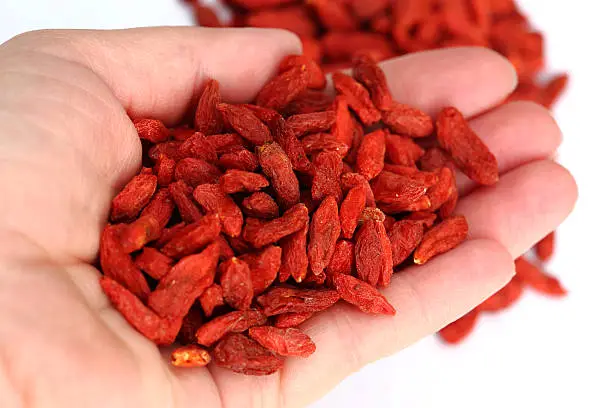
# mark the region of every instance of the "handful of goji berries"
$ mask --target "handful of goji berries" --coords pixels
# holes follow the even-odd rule
[[[462,243],[469,229],[464,217],[453,213],[459,197],[454,174],[458,169],[479,184],[490,185],[498,181],[497,161],[456,108],[443,108],[435,121],[421,110],[393,101],[383,72],[369,55],[361,54],[354,58],[353,77],[336,71],[332,76],[336,97],[324,92],[327,80],[318,64],[305,56],[288,56],[280,63],[279,73],[260,90],[253,105],[224,104],[216,80],[206,82],[192,126],[167,129],[158,119],[140,119],[133,121],[145,148],[145,166],[113,200],[109,224],[102,234],[100,251],[101,285],[108,298],[137,331],[159,345],[183,344],[171,356],[175,366],[204,366],[211,361],[242,374],[265,375],[281,369],[283,356],[307,357],[315,351],[315,343],[296,326],[343,300],[366,313],[394,315],[395,309],[376,288],[389,286],[393,273],[413,264],[420,265]]]

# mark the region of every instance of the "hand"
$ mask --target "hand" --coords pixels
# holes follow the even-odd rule
[[[25,34],[0,46],[0,367],[0,407],[151,407],[302,407],[325,394],[342,379],[368,363],[402,349],[456,319],[504,285],[514,275],[513,260],[557,226],[571,210],[577,195],[574,181],[567,171],[550,160],[561,140],[560,130],[546,110],[531,103],[515,103],[492,109],[514,89],[517,77],[507,61],[491,51],[469,47],[421,53],[383,63],[396,99],[435,114],[442,106],[453,105],[472,118],[471,124],[498,158],[502,177],[497,187],[477,189],[465,178],[459,179],[463,196],[457,211],[467,216],[470,226],[469,241],[427,264],[395,275],[391,287],[383,292],[397,309],[395,318],[366,316],[346,305],[338,305],[303,325],[318,347],[309,359],[288,359],[282,373],[266,377],[247,377],[213,366],[208,369],[172,369],[156,347],[132,329],[110,305],[98,286],[98,270],[89,264],[95,259],[100,231],[105,222],[111,198],[138,169],[141,155],[140,143],[129,117],[152,117],[175,124],[196,99],[206,77],[219,79],[223,97],[232,102],[247,102],[272,74],[283,55],[300,52],[298,39],[283,31],[242,29],[163,28],[120,31],[51,31]]]

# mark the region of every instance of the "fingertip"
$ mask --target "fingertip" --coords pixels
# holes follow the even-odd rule
[[[467,116],[473,116],[486,110],[504,100],[516,87],[518,81],[516,71],[510,62],[498,53],[489,49],[480,47],[455,47],[421,52],[389,60],[382,65],[386,72],[395,97],[398,101],[415,106],[434,116],[444,106],[455,106]]]

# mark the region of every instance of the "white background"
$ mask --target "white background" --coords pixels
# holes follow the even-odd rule
[[[574,213],[561,228],[558,255],[550,266],[570,290],[570,296],[563,301],[552,300],[528,293],[517,306],[504,314],[485,318],[468,341],[457,348],[444,347],[434,338],[429,338],[394,356],[370,365],[347,380],[313,407],[437,407],[503,408],[526,407],[612,407],[611,381],[612,353],[611,317],[612,303],[612,267],[608,261],[612,245],[611,198],[612,132],[610,41],[612,37],[612,24],[609,20],[611,4],[604,0],[584,0],[579,2],[564,0],[522,0],[521,4],[535,25],[545,32],[548,42],[547,52],[551,71],[568,70],[571,74],[571,88],[554,112],[566,137],[558,159],[574,173],[578,181],[580,198]],[[190,25],[189,13],[175,0],[116,0],[94,1],[72,0],[0,0],[0,43],[23,31],[42,28],[119,28],[155,25]]]

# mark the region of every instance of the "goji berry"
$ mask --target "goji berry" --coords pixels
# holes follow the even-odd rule
[[[480,184],[489,185],[496,183],[499,179],[497,161],[495,157],[471,128],[463,116],[457,109],[448,107],[442,110],[438,116],[436,127],[437,127],[437,137],[442,147],[450,153],[454,161],[461,170],[470,178]]]
[[[316,276],[321,274],[328,265],[332,257],[336,242],[340,235],[341,229],[338,211],[338,206],[333,196],[327,196],[319,206],[312,217],[309,233],[308,256],[310,268]]]
[[[414,254],[414,262],[417,264],[423,264],[433,257],[448,251],[461,243],[466,239],[468,231],[468,225],[464,216],[454,216],[445,220],[425,233],[421,241]]]
[[[226,194],[222,190],[222,185],[216,184],[201,184],[193,191],[193,196],[198,203],[210,214],[218,214],[222,227],[223,232],[231,237],[239,236],[242,230],[243,222],[243,216],[241,211],[237,204]]]
[[[195,125],[199,132],[205,135],[213,135],[219,133],[223,128],[223,119],[217,110],[217,106],[221,101],[219,85],[218,81],[209,78],[204,84],[195,115]]]
[[[243,332],[254,326],[259,326],[266,323],[267,317],[260,311],[256,309],[231,312],[213,319],[201,326],[198,330],[196,336],[199,344],[208,347],[214,344],[228,333],[238,333]]]
[[[356,168],[357,172],[364,176],[367,180],[371,180],[380,174],[384,167],[384,162],[386,150],[385,139],[385,132],[381,130],[377,130],[365,135],[359,148],[356,159]]]
[[[241,334],[231,334],[222,339],[213,350],[214,361],[218,366],[230,369],[234,372],[251,375],[269,375],[279,370],[283,364],[282,360],[256,342]]]
[[[371,314],[381,314],[394,315],[396,312],[392,305],[388,302],[386,298],[371,285],[352,276],[345,274],[337,274],[332,277],[333,285],[342,299],[356,306],[363,312]]]
[[[393,272],[393,260],[392,247],[383,224],[379,221],[367,220],[359,229],[356,236],[355,251],[355,262],[358,277],[373,286],[377,285],[386,286],[390,283],[391,276]]]
[[[298,289],[286,287],[277,287],[272,289],[257,298],[257,302],[262,306],[264,315],[271,316],[288,313],[318,312],[327,309],[335,304],[340,298],[339,294],[334,290],[328,289],[313,290],[307,289]]]
[[[156,190],[157,184],[157,176],[149,174],[141,174],[134,177],[112,201],[111,206],[111,220],[114,221],[125,219],[131,219],[136,217],[152,198]]]
[[[257,192],[245,198],[242,202],[242,207],[244,212],[247,216],[266,219],[277,218],[279,215],[279,207],[271,196],[263,192]]]
[[[250,307],[253,297],[253,283],[251,279],[251,274],[249,266],[246,262],[234,257],[220,264],[220,282],[223,292],[223,296],[226,303],[234,309],[245,310]]]
[[[286,154],[278,143],[270,143],[258,148],[258,153],[259,161],[263,171],[269,178],[278,200],[279,204],[284,208],[289,208],[297,204],[300,198],[300,191],[298,179],[293,171],[290,160]]]
[[[162,346],[167,346],[173,343],[181,327],[181,319],[163,319],[145,305],[131,292],[109,277],[101,277],[100,284],[102,289],[113,305],[135,329],[147,338],[156,344]]]
[[[258,253],[250,253],[240,256],[240,260],[244,261],[249,265],[252,284],[254,294],[258,295],[264,292],[275,280],[278,274],[281,264],[281,257],[282,251],[280,247],[276,246],[269,246]]]
[[[267,349],[281,356],[288,356],[307,357],[314,353],[316,349],[314,342],[306,334],[299,330],[294,328],[287,328],[283,329],[271,326],[261,326],[249,329],[249,336]]]
[[[190,368],[197,367],[203,367],[209,364],[212,358],[208,351],[200,347],[193,345],[181,347],[173,351],[171,357],[171,363],[173,366]]]

